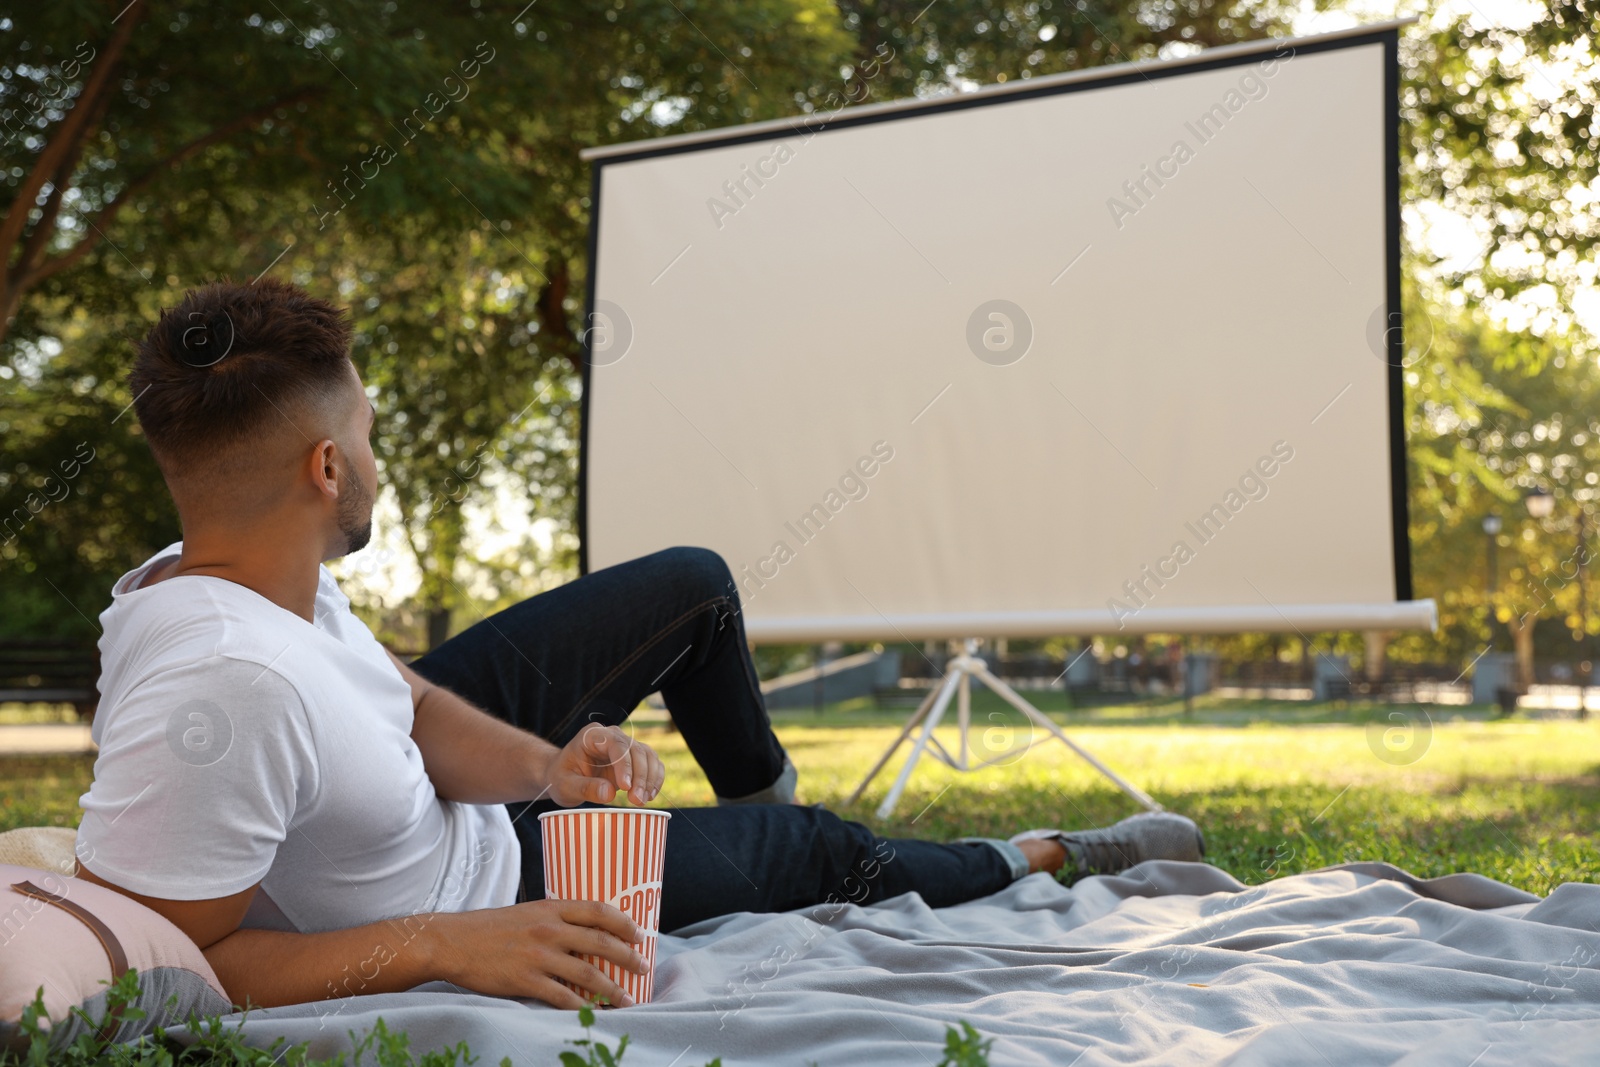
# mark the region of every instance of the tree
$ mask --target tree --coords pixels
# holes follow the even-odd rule
[[[1429,199],[1470,220],[1486,243],[1483,260],[1453,267],[1440,278],[1446,287],[1483,302],[1526,297],[1545,310],[1545,324],[1559,328],[1567,317],[1574,292],[1595,282],[1594,254],[1600,239],[1600,198],[1594,185],[1600,174],[1600,127],[1595,110],[1600,97],[1600,7],[1591,0],[1559,0],[1530,8],[1527,26],[1484,26],[1473,13],[1435,25],[1430,31],[1410,36],[1405,96],[1409,178],[1413,197]]]
[[[579,148],[795,113],[1169,54],[1288,31],[1294,8],[1280,0],[1180,5],[940,0],[753,0],[747,3],[474,0],[437,4],[312,0],[254,13],[192,0],[61,0],[0,18],[0,188],[6,198],[0,388],[5,394],[0,511],[28,519],[1,547],[0,627],[82,627],[104,601],[111,576],[178,533],[121,384],[131,340],[190,284],[279,271],[351,303],[357,324],[356,359],[389,416],[378,446],[426,583],[423,597],[436,622],[462,599],[462,507],[482,504],[499,476],[522,478],[540,514],[569,520],[588,181]],[[1406,197],[1466,211],[1491,229],[1499,259],[1449,271],[1416,252],[1407,267],[1422,298],[1456,322],[1446,291],[1490,303],[1541,287],[1567,293],[1592,265],[1595,155],[1592,4],[1557,3],[1520,35],[1455,22],[1405,37]],[[1468,515],[1494,497],[1507,509],[1523,481],[1498,471],[1446,423],[1501,411],[1531,420],[1561,400],[1517,391],[1533,356],[1499,335],[1483,343],[1500,357],[1433,359],[1412,368],[1419,588],[1436,589],[1464,658],[1476,582]],[[29,510],[83,440],[97,451],[63,499]],[[1576,56],[1571,76],[1553,76],[1536,63]]]
[[[856,61],[847,75],[846,98],[860,102],[866,92],[882,100],[938,94],[970,86],[1173,55],[1270,36],[1289,35],[1301,5],[1272,0],[1236,3],[1196,0],[1180,5],[1147,2],[1124,3],[1113,0],[969,0],[931,4],[924,0],[840,0],[845,25],[857,36]],[[891,54],[895,57],[882,76],[873,75],[875,58]],[[1316,0],[1315,10],[1336,6],[1328,0]]]
[[[459,504],[482,496],[484,479],[472,478],[458,496],[445,479],[486,444],[495,455],[542,420],[570,418],[570,369],[575,368],[587,182],[577,149],[692,119],[720,124],[778,114],[849,53],[830,7],[812,0],[766,0],[734,6],[648,4],[621,17],[618,4],[499,2],[373,5],[337,0],[256,14],[211,4],[67,0],[0,20],[0,123],[6,130],[3,320],[0,385],[7,393],[5,505],[30,519],[0,549],[10,572],[0,595],[30,614],[4,613],[6,626],[41,618],[78,633],[103,603],[111,577],[178,533],[161,482],[140,441],[123,382],[130,341],[187,287],[220,277],[282,271],[355,305],[358,362],[377,383],[394,416],[382,444],[389,480],[401,489],[435,611],[442,611],[460,541]],[[90,464],[74,492],[35,514],[28,510],[57,456],[72,456],[76,432],[121,465]],[[520,449],[504,469],[554,472],[566,481],[546,494],[560,505],[571,465]],[[549,404],[515,427],[552,359],[569,368]]]
[[[1406,380],[1413,391],[1408,430],[1416,476],[1413,485],[1412,535],[1418,596],[1432,596],[1439,602],[1443,649],[1466,665],[1491,641],[1490,617],[1514,646],[1523,684],[1531,680],[1536,622],[1542,617],[1560,618],[1576,637],[1600,628],[1580,615],[1573,508],[1592,505],[1600,477],[1600,372],[1588,340],[1580,335],[1535,336],[1497,324],[1479,309],[1432,305],[1425,350],[1417,349]],[[1556,491],[1566,508],[1543,523],[1532,518],[1523,503],[1524,494],[1537,488]],[[1483,517],[1498,514],[1504,525],[1496,540],[1499,573],[1491,589]],[[1402,641],[1415,650],[1421,635]]]
[[[487,497],[484,479],[510,474],[528,505],[527,518],[563,516],[569,511],[576,426],[575,380],[565,346],[545,346],[535,307],[541,288],[535,268],[516,257],[512,266],[493,247],[504,234],[486,225],[460,234],[401,233],[370,241],[386,270],[346,270],[361,277],[352,291],[381,293],[363,316],[354,351],[381,415],[374,447],[405,520],[401,528],[424,576],[419,598],[427,615],[430,647],[447,637],[450,609],[467,601],[458,571],[465,532],[465,503]]]
[[[1537,620],[1544,614],[1564,619],[1579,632],[1571,532],[1558,538],[1555,518],[1538,528],[1520,500],[1535,486],[1553,488],[1575,507],[1591,504],[1598,470],[1595,347],[1570,313],[1574,294],[1595,281],[1593,254],[1600,231],[1594,185],[1600,174],[1600,127],[1594,111],[1600,90],[1594,3],[1559,2],[1531,10],[1526,26],[1484,26],[1473,14],[1444,20],[1405,38],[1403,95],[1405,187],[1411,228],[1424,221],[1415,206],[1428,203],[1467,219],[1484,242],[1482,255],[1444,263],[1413,247],[1408,271],[1420,290],[1408,308],[1430,314],[1432,348],[1407,374],[1412,404],[1413,543],[1418,546],[1418,586],[1438,597],[1448,644],[1456,654],[1474,654],[1490,636],[1484,621],[1492,612],[1515,646],[1522,683],[1530,681]],[[1505,579],[1492,599],[1484,590],[1486,561],[1482,517],[1492,510],[1502,514],[1506,526],[1497,539]]]
[[[0,225],[0,253],[6,266],[0,308],[8,327],[27,294],[94,253],[128,212],[147,209],[152,200],[207,191],[228,200],[244,192],[297,195],[321,228],[347,211],[369,223],[441,211],[445,219],[468,217],[449,175],[470,179],[496,208],[514,194],[525,208],[529,161],[618,133],[631,111],[669,95],[689,100],[710,122],[759,117],[812,79],[848,45],[827,8],[811,0],[769,0],[702,12],[699,28],[671,4],[649,6],[621,25],[616,5],[542,4],[535,13],[511,0],[375,6],[350,0],[323,0],[265,16],[192,0],[155,6],[150,0],[64,0],[32,9],[24,26],[8,18],[0,117],[12,166],[2,174],[9,209]],[[772,46],[757,60],[748,42],[738,50],[770,87],[759,92],[706,34]],[[405,150],[439,128],[426,160],[405,161]],[[411,180],[378,180],[395,164],[412,171]]]

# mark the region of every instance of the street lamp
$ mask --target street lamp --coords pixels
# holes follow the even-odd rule
[[[1497,562],[1496,558],[1497,538],[1503,527],[1502,520],[1499,515],[1491,513],[1482,519],[1482,528],[1486,536],[1486,615],[1488,631],[1488,642],[1492,651],[1495,643],[1495,616],[1493,600],[1497,584]]]
[[[1531,517],[1538,519],[1544,519],[1550,516],[1554,509],[1555,499],[1553,493],[1543,488],[1537,488],[1527,493],[1525,497],[1525,504]]]

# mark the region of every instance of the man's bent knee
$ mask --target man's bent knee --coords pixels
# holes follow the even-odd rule
[[[679,546],[662,550],[651,557],[669,570],[675,583],[679,583],[698,599],[707,600],[725,598],[737,609],[738,591],[730,569],[722,557],[713,550],[700,547]]]

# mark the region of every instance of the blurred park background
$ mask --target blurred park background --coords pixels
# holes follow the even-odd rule
[[[187,288],[220,278],[284,277],[350,306],[357,331],[353,355],[380,413],[375,445],[383,476],[373,545],[334,566],[359,612],[392,649],[416,654],[502,607],[576,576],[574,503],[589,180],[581,148],[905,97],[959,93],[982,85],[1416,13],[1401,45],[1407,421],[1415,592],[1439,602],[1439,631],[989,641],[982,653],[1046,707],[1083,721],[1099,708],[1175,724],[1333,716],[1356,725],[1387,713],[1573,719],[1588,698],[1600,618],[1588,578],[1600,532],[1600,375],[1594,250],[1600,238],[1600,81],[1592,3],[1450,3],[1379,8],[1333,0],[933,0],[545,0],[173,2],[55,0],[0,16],[0,245],[7,266],[0,287],[0,700],[0,718],[73,721],[91,710],[97,619],[116,577],[180,535],[177,519],[132,415],[125,375],[135,339]],[[782,677],[773,704],[844,719],[913,705],[950,653],[943,644],[758,648],[763,678]],[[1593,777],[1595,753],[1573,739],[1568,773]]]

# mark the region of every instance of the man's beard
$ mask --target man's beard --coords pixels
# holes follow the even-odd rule
[[[372,529],[372,514],[375,497],[368,487],[364,485],[353,471],[348,471],[352,491],[339,506],[337,522],[345,543],[340,555],[347,555],[359,551],[370,542]]]

